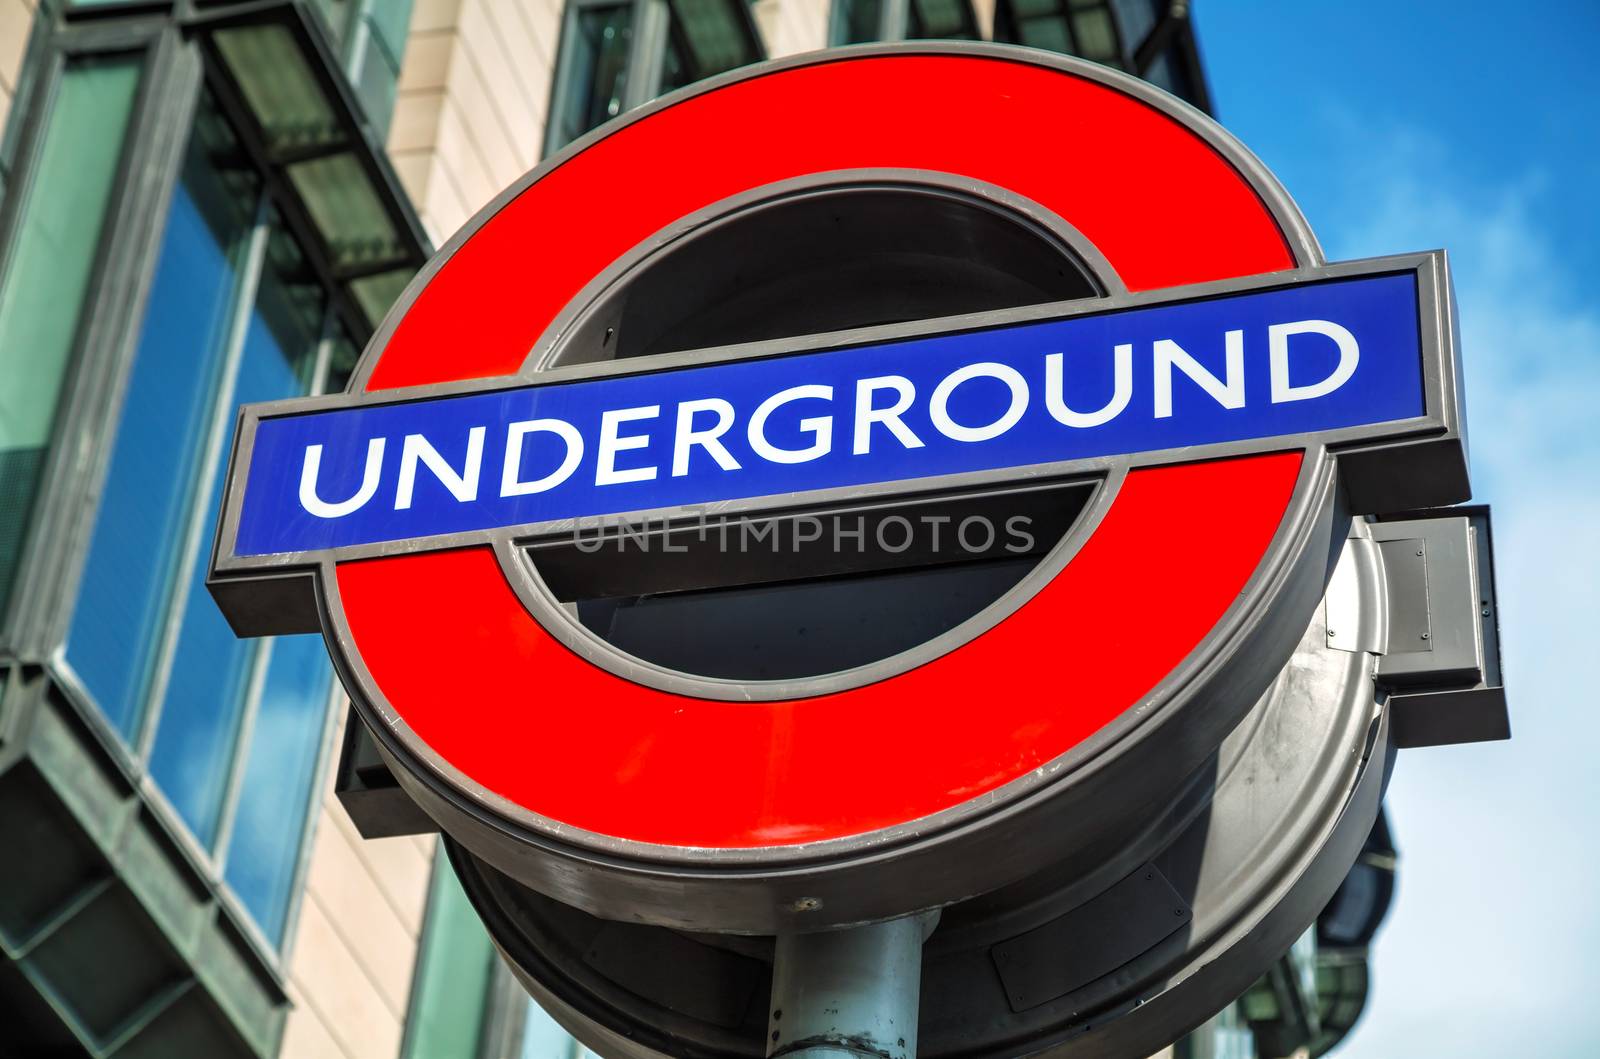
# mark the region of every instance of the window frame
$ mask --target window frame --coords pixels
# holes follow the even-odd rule
[[[524,1033],[530,1008],[539,1006],[520,983],[494,945],[486,926],[476,922],[473,928],[480,932],[489,964],[487,979],[477,1007],[471,1014],[477,1026],[476,1047],[468,1059],[516,1059],[524,1053]],[[424,969],[437,954],[440,941],[438,917],[448,911],[440,905],[460,898],[469,901],[455,872],[453,856],[457,853],[442,839],[435,843],[431,854],[427,897],[408,996],[399,1057],[403,1059],[426,1059],[416,1051],[422,1030],[419,1021],[427,1009],[423,1001],[430,980]],[[594,1054],[568,1032],[566,1054],[552,1059],[580,1059]]]
[[[135,326],[155,266],[152,242],[164,228],[167,199],[160,185],[172,162],[171,123],[179,117],[186,128],[188,111],[161,112],[163,107],[181,106],[182,82],[188,79],[174,33],[164,31],[164,21],[132,20],[124,23],[53,26],[47,10],[36,15],[30,65],[20,80],[29,98],[19,93],[13,117],[15,154],[4,201],[0,205],[0,284],[12,265],[22,213],[68,64],[76,60],[121,54],[138,55],[141,68],[123,146],[64,371],[42,467],[17,562],[17,576],[0,620],[0,652],[26,660],[50,654],[65,632],[62,595],[76,593],[75,577],[69,586],[64,543],[76,544],[75,514],[86,500],[85,479],[98,476],[96,435],[109,406],[121,402],[122,369],[132,351],[126,333]],[[74,452],[89,451],[88,475]]]
[[[206,507],[207,484],[225,459],[236,415],[234,389],[262,275],[277,202],[263,180],[253,211],[243,261],[229,297],[217,379],[207,402],[209,419],[203,428],[204,450],[194,476],[199,487],[186,504],[173,574],[174,584],[154,636],[158,670],[144,691],[145,707],[128,739],[115,730],[68,658],[64,630],[48,664],[52,674],[107,749],[133,780],[149,809],[192,865],[198,869],[251,947],[282,977],[290,963],[320,800],[332,764],[333,734],[345,696],[330,664],[317,750],[291,874],[281,940],[275,943],[225,878],[245,767],[275,638],[253,641],[237,726],[228,748],[227,771],[219,804],[217,830],[209,848],[199,839],[150,772],[150,763],[187,602],[187,575],[210,544],[212,518]],[[320,323],[313,394],[326,386],[330,358],[340,324],[329,299]],[[129,339],[119,397],[125,395],[150,291],[147,283]],[[84,540],[74,554],[81,574],[99,509],[96,502],[84,515]],[[101,477],[108,469],[119,432],[111,428],[101,443]],[[153,279],[169,211],[163,210],[163,223],[155,235],[147,279]],[[68,624],[79,595],[76,581],[64,611]],[[181,177],[182,151],[168,189],[169,199]],[[197,103],[202,85],[196,81],[193,102]],[[191,106],[186,129],[192,129],[194,112]],[[237,119],[223,110],[231,125]]]
[[[1150,23],[1140,39],[1133,39],[1120,4],[1113,0],[1099,0],[1097,6],[1107,14],[1116,45],[1117,59],[1115,67],[1147,81],[1156,62],[1165,57],[1180,67],[1177,76],[1186,82],[1188,90],[1181,97],[1207,114],[1211,113],[1212,103],[1187,9],[1184,5],[1150,0]],[[1015,34],[1014,0],[996,0],[990,34],[996,42],[1028,46],[1001,36],[1002,26],[1006,26],[1009,33]],[[1068,54],[1083,57],[1078,50],[1078,30],[1073,20],[1074,9],[1063,0],[1059,15],[1073,48]]]
[[[674,27],[677,17],[669,0],[565,0],[542,137],[542,157],[548,157],[573,144],[586,142],[594,131],[593,127],[566,141],[560,141],[554,115],[563,110],[568,98],[567,84],[575,57],[573,48],[578,36],[578,22],[581,12],[598,8],[631,7],[630,35],[619,116],[663,94],[662,85],[667,50],[673,40],[685,36]],[[739,20],[751,49],[751,63],[767,58],[766,44],[756,25],[747,0],[724,0]]]
[[[958,0],[966,15],[965,22],[971,33],[971,37],[912,37],[910,31],[916,7],[915,0],[881,0],[876,36],[870,41],[854,42],[859,43],[895,42],[914,39],[981,41],[985,39],[977,12],[971,0]],[[844,40],[846,21],[846,3],[833,0],[830,5],[827,33],[828,47],[851,46]]]
[[[294,3],[211,5],[197,12],[192,2],[81,9],[44,3],[35,17],[15,98],[0,146],[0,280],[14,255],[18,225],[65,70],[72,61],[119,54],[137,55],[140,69],[118,163],[65,366],[56,411],[17,559],[17,582],[0,611],[0,657],[43,669],[82,725],[88,738],[120,773],[178,856],[187,863],[279,990],[291,963],[317,821],[332,764],[344,690],[331,672],[278,942],[273,940],[224,878],[270,645],[255,649],[237,728],[231,740],[217,831],[210,850],[201,845],[146,767],[160,715],[160,689],[153,684],[134,735],[125,740],[107,719],[66,658],[66,644],[148,304],[201,93],[209,90],[263,185],[249,242],[255,274],[235,281],[220,371],[225,392],[212,391],[201,480],[225,459],[234,417],[230,394],[265,252],[268,202],[301,249],[326,295],[317,356],[322,378],[338,335],[362,347],[376,329],[349,291],[356,272],[335,270],[324,255],[319,232],[280,167],[268,157],[250,113],[205,31],[224,25],[288,19],[290,32],[307,32],[306,16]],[[323,25],[308,42],[329,69],[310,61],[319,82],[347,101],[354,97]],[[203,487],[183,513],[188,545],[180,544],[180,569],[211,545]],[[431,249],[410,204],[402,199],[400,231],[410,240],[410,267],[417,267]],[[182,585],[166,603],[161,627],[150,632],[170,661],[183,597]],[[398,188],[385,158],[360,155],[358,160],[382,182]],[[358,126],[348,130],[349,141],[375,153],[372,137]]]

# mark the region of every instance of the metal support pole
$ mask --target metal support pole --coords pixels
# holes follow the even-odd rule
[[[778,936],[766,1055],[816,1059],[914,1059],[916,1053],[922,945],[937,921],[937,912],[842,930]]]

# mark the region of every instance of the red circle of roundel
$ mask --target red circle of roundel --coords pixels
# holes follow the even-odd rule
[[[536,815],[611,838],[668,846],[753,848],[848,837],[911,822],[969,801],[1063,755],[1141,699],[1212,630],[1261,561],[1287,508],[1302,458],[1291,453],[1133,471],[1081,552],[1052,582],[988,633],[903,674],[842,692],[786,701],[734,702],[690,698],[632,683],[579,657],[539,625],[515,596],[487,547],[339,563],[336,601],[377,690],[415,734],[466,778]],[[948,172],[988,182],[1034,200],[1074,225],[1100,250],[1132,291],[1281,270],[1297,265],[1285,236],[1249,182],[1202,137],[1148,104],[1067,71],[991,57],[881,53],[776,69],[686,98],[598,139],[528,186],[469,237],[416,296],[370,373],[368,390],[514,374],[556,313],[608,264],[671,222],[730,196],[778,181],[836,169],[895,168]]]

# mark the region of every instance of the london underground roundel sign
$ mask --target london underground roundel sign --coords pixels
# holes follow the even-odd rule
[[[1206,758],[1282,667],[1322,591],[1340,518],[1465,498],[1448,274],[1439,253],[1328,265],[1289,199],[1257,162],[1207,118],[1146,84],[1087,63],[1009,48],[917,44],[812,55],[724,76],[607,125],[532,172],[472,220],[415,280],[371,343],[348,393],[244,409],[214,558],[212,590],[242,634],[322,629],[354,702],[407,791],[466,847],[522,882],[600,914],[703,929],[771,931],[790,923],[841,924],[948,903],[1017,879],[1136,820]],[[704,676],[630,654],[584,626],[530,554],[605,519],[666,526],[737,522],[935,497],[1005,494],[1053,482],[1082,482],[1090,500],[1030,573],[970,618],[914,647],[842,671],[755,681]],[[956,240],[940,252],[1002,282],[1040,254],[1083,277],[1082,297],[1017,298],[974,312],[965,279],[907,309],[870,270],[851,297],[895,301],[857,319],[816,308],[791,238],[798,215],[812,239],[848,252],[880,223],[911,244]],[[827,229],[830,204],[867,190],[880,195],[866,222]],[[652,576],[638,561],[609,571],[613,580]],[[702,565],[733,562],[703,547]]]

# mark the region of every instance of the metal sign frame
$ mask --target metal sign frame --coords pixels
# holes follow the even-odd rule
[[[717,501],[715,515],[722,519],[916,493],[938,493],[1040,480],[1100,477],[1116,483],[1132,468],[1320,446],[1343,458],[1380,448],[1430,485],[1394,494],[1392,476],[1368,462],[1345,468],[1342,478],[1355,514],[1400,510],[1429,489],[1459,493],[1462,407],[1449,306],[1448,267],[1442,250],[1344,262],[1285,272],[1150,291],[1118,293],[1095,298],[760,342],[526,370],[515,376],[295,399],[243,406],[239,413],[210,574],[214,586],[235,576],[316,568],[326,578],[335,562],[483,545],[501,550],[579,531],[582,519],[564,518],[520,525],[287,553],[237,555],[241,510],[261,420],[348,408],[374,407],[597,379],[647,375],[682,368],[746,361],[1102,315],[1133,309],[1207,301],[1232,295],[1299,288],[1321,282],[1392,275],[1412,276],[1417,284],[1425,414],[1410,419],[1134,453]],[[701,516],[674,505],[606,514],[621,520],[682,527]],[[247,608],[233,621],[241,635],[260,635]]]
[[[539,182],[594,146],[670,108],[741,84],[799,69],[887,58],[941,57],[1012,64],[1063,74],[1141,103],[1205,145],[1251,190],[1294,265],[1290,269],[1157,291],[1130,292],[1098,248],[1049,209],[1009,189],[946,173],[846,169],[756,189],[705,207],[648,236],[588,283],[549,324],[516,375],[350,398],[353,403],[476,391],[487,385],[593,377],[758,356],[1014,320],[1044,319],[1382,271],[1417,274],[1428,413],[1400,431],[1359,429],[1344,435],[1272,439],[1279,460],[1255,523],[1274,528],[1243,588],[1176,666],[1064,753],[962,802],[897,823],[820,839],[743,846],[634,840],[542,815],[478,782],[429,745],[391,704],[360,649],[334,556],[244,559],[232,555],[244,458],[261,410],[245,411],[210,585],[239,630],[258,633],[324,628],[340,673],[403,787],[424,809],[478,855],[530,885],[597,914],[687,928],[761,932],[862,921],[933,907],[1025,876],[1096,828],[1114,827],[1169,790],[1212,750],[1278,672],[1322,591],[1343,520],[1356,513],[1464,500],[1466,489],[1452,299],[1443,255],[1433,253],[1328,266],[1294,204],[1252,156],[1205,116],[1137,79],[1080,60],[1006,47],[917,42],[798,57],[711,79],[599,129],[543,164],[481,211],[417,277],[376,334],[351,385],[353,395],[382,384],[373,373],[408,312],[468,241]],[[871,178],[960,192],[1040,227],[1078,254],[1105,293],[1090,301],[614,363],[561,367],[565,346],[606,291],[673,244],[718,222],[819,184],[857,185]],[[1127,508],[1133,474],[1150,483],[1155,453],[1032,469],[1053,477],[1104,476],[1090,510],[1028,577],[994,605],[936,641],[869,667],[800,681],[731,684],[662,669],[625,655],[575,624],[522,554],[527,528],[500,533],[474,569],[496,568],[512,596],[567,653],[554,655],[598,696],[665,693],[693,708],[852,695],[878,703],[910,674],[931,672],[999,629],[1026,628],[1028,606],[1080,556],[1119,500]],[[799,497],[764,498],[727,505],[730,517],[842,501],[874,503],[908,487],[891,483]],[[1161,454],[1181,479],[1263,446],[1247,443]],[[413,549],[466,544],[445,537],[424,544],[381,544],[344,571],[419,560]],[[918,494],[1008,481],[1009,473],[985,472],[911,483]],[[1136,545],[1159,549],[1160,526],[1145,526]],[[1082,808],[1107,806],[1103,819],[1085,821]],[[1164,763],[1159,775],[1139,763]]]

